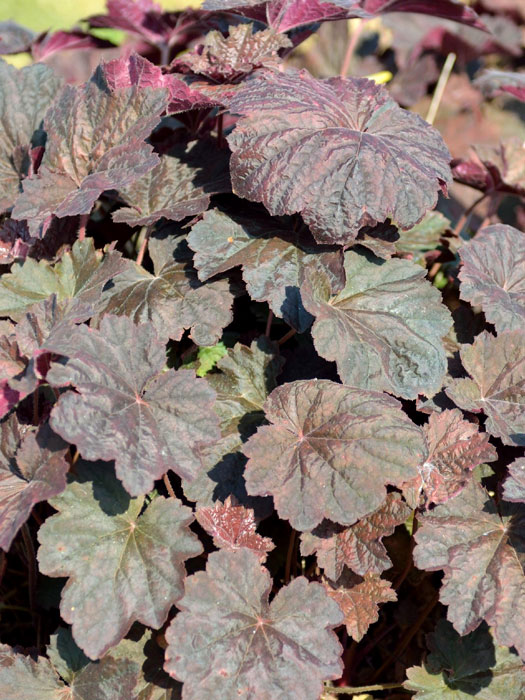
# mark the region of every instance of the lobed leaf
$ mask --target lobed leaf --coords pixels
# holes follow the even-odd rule
[[[506,330],[518,330],[525,327],[525,234],[510,226],[499,224],[484,228],[475,238],[460,248],[459,252],[463,264],[459,272],[461,298],[475,306],[481,306],[488,322],[494,324],[498,334]]]
[[[184,681],[183,694],[184,700],[206,697],[228,698],[240,695],[268,700],[279,696],[299,700],[317,700],[322,690],[322,679],[337,678],[341,674],[340,646],[334,633],[329,630],[341,623],[342,615],[336,603],[330,599],[320,584],[310,583],[303,577],[297,578],[277,593],[272,602],[268,602],[271,585],[270,574],[261,565],[256,553],[243,549],[236,552],[219,551],[209,555],[206,572],[198,572],[186,580],[186,594],[178,604],[182,612],[177,615],[166,632],[167,647],[165,667],[169,674]]]
[[[400,108],[383,87],[365,79],[344,79],[316,80],[304,71],[298,74],[268,73],[249,82],[244,89],[232,97],[229,110],[242,116],[228,140],[233,153],[231,161],[232,186],[235,193],[247,199],[262,202],[273,216],[300,212],[318,242],[348,244],[355,239],[361,227],[392,218],[403,228],[410,228],[436,205],[439,188],[445,188],[451,178],[449,166],[450,155],[439,134],[418,116]]]
[[[61,598],[61,617],[71,625],[75,641],[88,657],[96,659],[121,640],[135,621],[157,628],[163,624],[171,606],[183,594],[184,561],[201,553],[202,547],[198,539],[187,527],[193,519],[191,511],[174,498],[155,497],[144,509],[144,498],[131,499],[114,476],[110,465],[77,463],[76,474],[63,494],[49,501],[59,513],[47,519],[38,532],[40,546],[38,559],[41,572],[54,577],[70,577]]]
[[[315,318],[312,333],[317,351],[325,359],[335,361],[342,381],[349,385],[369,390],[387,391],[406,398],[416,398],[418,394],[432,395],[441,388],[446,368],[445,352],[442,339],[451,327],[452,320],[449,312],[442,303],[440,292],[425,279],[425,270],[410,261],[395,259],[384,261],[361,251],[346,251],[345,256],[346,287],[335,295],[326,276],[319,274],[311,279],[306,279],[300,290],[304,306]]]
[[[503,485],[503,497],[506,501],[515,502],[521,502],[525,503],[525,458],[518,458],[508,466],[509,475]]]
[[[477,412],[482,410],[487,417],[486,430],[492,435],[501,439],[504,444],[525,445],[525,332],[521,330],[503,332],[496,338],[486,331],[478,335],[472,345],[463,345],[460,352],[463,365],[471,378],[457,379],[445,389],[447,394],[461,409]]]
[[[325,518],[347,526],[378,509],[386,498],[386,484],[399,484],[412,476],[422,455],[423,445],[421,432],[407,417],[396,400],[385,394],[357,389],[325,380],[291,382],[275,389],[265,403],[266,418],[272,425],[260,427],[242,449],[248,459],[246,470],[247,491],[253,495],[272,495],[279,517],[289,520],[294,529],[305,531],[312,529]]]
[[[77,391],[62,394],[51,415],[51,426],[65,439],[77,446],[81,455],[87,459],[116,460],[116,474],[131,495],[137,496],[151,490],[155,480],[171,469],[190,481],[202,468],[198,449],[211,444],[219,437],[217,419],[212,407],[216,396],[204,379],[197,379],[191,370],[163,371],[165,360],[165,346],[159,340],[151,323],[136,325],[128,317],[103,316],[98,331],[81,325],[46,344],[48,350],[64,356],[62,362],[53,365],[47,376],[49,383],[55,386],[73,385]]]

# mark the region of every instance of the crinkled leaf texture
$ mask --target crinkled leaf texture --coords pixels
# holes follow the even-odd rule
[[[523,666],[518,656],[506,648],[495,645],[492,637],[484,625],[463,638],[459,636],[447,621],[440,619],[433,634],[428,636],[428,642],[431,652],[424,667],[413,667],[407,670],[408,679],[404,685],[408,690],[415,691],[417,700],[471,700],[473,696],[482,700],[521,700],[525,691],[525,674]]]
[[[30,149],[45,144],[45,133],[42,129],[42,121],[45,113],[60,87],[61,81],[50,68],[42,64],[37,64],[18,70],[0,59],[0,211],[4,211],[14,205],[21,188],[21,178],[28,173],[31,158]]]
[[[460,254],[463,265],[459,273],[461,298],[476,306],[481,306],[488,322],[494,324],[498,334],[506,330],[517,330],[525,328],[525,234],[510,226],[498,224],[483,229],[468,243],[460,248]]]
[[[525,458],[515,460],[508,468],[509,474],[507,479],[505,480],[503,488],[503,496],[507,501],[514,502],[521,502],[525,503]]]
[[[316,553],[318,565],[323,569],[326,576],[334,581],[341,578],[345,565],[358,575],[379,574],[391,567],[392,563],[382,542],[383,537],[391,535],[396,527],[406,521],[412,511],[402,500],[398,493],[388,493],[385,502],[375,511],[348,528],[344,528],[330,523],[322,523],[310,533],[303,533],[301,537],[301,555],[306,556]]]
[[[450,410],[446,409],[441,413],[432,413],[427,424],[423,427],[427,448],[424,460],[419,466],[419,475],[413,480],[402,486],[405,497],[414,508],[419,507],[422,494],[426,503],[444,503],[456,495],[466,486],[472,475],[472,470],[482,463],[490,462],[497,459],[496,449],[489,442],[489,434],[480,433],[477,426],[463,419],[462,413],[458,409]]]
[[[325,580],[324,585],[329,596],[337,602],[344,615],[344,622],[349,636],[357,642],[361,641],[371,624],[377,621],[379,617],[378,610],[380,603],[397,601],[397,596],[390,586],[389,581],[381,579],[378,575],[367,575],[363,578],[347,572],[337,582]]]
[[[129,317],[136,323],[151,321],[161,339],[180,340],[185,329],[191,329],[190,335],[196,344],[203,346],[213,345],[220,339],[223,330],[232,320],[233,297],[227,280],[223,279],[206,284],[200,283],[191,264],[189,252],[181,239],[155,237],[150,239],[148,249],[154,268],[153,275],[133,261],[126,260],[124,268],[105,289],[101,297],[101,310],[106,313]]]
[[[460,353],[462,363],[471,378],[457,379],[445,390],[448,395],[461,409],[475,412],[483,411],[487,417],[486,430],[492,435],[499,438],[507,445],[525,445],[525,330],[506,331],[495,337],[486,331],[478,335],[472,345],[462,345]]]
[[[20,528],[30,516],[33,505],[57,495],[63,491],[66,485],[66,474],[70,465],[65,458],[68,447],[64,441],[52,432],[46,423],[37,430],[19,423],[15,415],[11,415],[0,423],[0,547],[7,551]]]
[[[415,537],[417,544],[414,550],[414,562],[418,568],[433,571],[442,569],[445,573],[440,594],[441,603],[448,605],[447,617],[459,634],[464,635],[476,629],[482,620],[494,627],[495,637],[499,644],[516,647],[521,657],[525,658],[525,581],[524,568],[525,508],[520,504],[511,504],[501,500],[498,507],[478,483],[472,482],[456,497],[421,516]]]
[[[112,251],[105,254],[95,249],[93,238],[87,238],[82,241],[77,240],[70,251],[65,253],[59,262],[53,265],[44,260],[36,261],[29,257],[22,263],[15,263],[9,272],[0,276],[0,315],[8,315],[15,320],[19,321],[30,306],[55,294],[58,301],[75,298],[81,303],[96,304],[106,283],[125,268],[127,263],[118,252]]]
[[[260,427],[242,448],[248,459],[245,475],[248,493],[255,495],[272,495],[280,517],[288,520],[295,529],[304,531],[312,529],[324,519],[348,525],[377,509],[385,499],[387,484],[399,484],[414,475],[424,447],[420,429],[411,422],[401,409],[399,402],[386,394],[356,389],[326,380],[307,380],[285,384],[274,390],[265,403],[265,415],[272,425]]]
[[[214,507],[201,508],[196,511],[196,518],[201,526],[213,537],[214,544],[219,548],[235,551],[241,548],[246,548],[256,553],[263,562],[266,558],[267,553],[275,547],[271,539],[260,536],[256,532],[256,523],[253,509],[246,508],[236,502],[235,497],[230,496],[223,502],[217,502]]]
[[[112,92],[100,70],[82,87],[65,86],[46,113],[44,121],[47,134],[46,150],[37,176],[24,180],[23,193],[18,199],[13,212],[13,219],[32,219],[36,222],[42,222],[52,214],[58,217],[89,213],[98,196],[106,190],[124,188],[156,166],[159,158],[145,141],[159,121],[168,101],[168,91],[163,88],[145,88],[131,87]]]
[[[321,584],[308,582],[304,577],[297,578],[279,591],[270,604],[268,598],[272,584],[268,571],[261,566],[258,556],[249,550],[243,549],[236,552],[218,551],[209,556],[206,571],[197,573],[187,579],[185,597],[177,604],[181,611],[175,618],[166,632],[167,647],[165,668],[170,674],[184,682],[183,699],[188,700],[243,697],[247,700],[272,700],[279,697],[295,700],[317,700],[322,690],[322,681],[339,677],[342,669],[339,657],[341,649],[332,628],[342,623],[343,616],[337,604],[329,598]]]
[[[442,339],[453,325],[449,310],[441,303],[441,294],[425,279],[425,270],[410,261],[395,259],[383,261],[370,254],[352,250],[345,253],[346,287],[335,296],[328,278],[321,274],[306,279],[300,291],[304,306],[315,318],[312,333],[317,351],[323,358],[336,362],[339,375],[344,383],[365,389],[390,392],[405,398],[416,398],[419,393],[431,396],[441,388],[446,369],[446,358]]]
[[[230,191],[230,182],[228,169],[229,153],[223,149],[218,149],[212,140],[205,139],[178,145],[161,157],[157,166],[128,186],[121,189],[120,194],[130,206],[118,209],[112,217],[115,222],[124,222],[130,225],[151,225],[163,217],[169,220],[180,220],[188,216],[195,216],[205,211],[209,205],[211,195]]]
[[[71,625],[75,641],[89,658],[99,658],[122,639],[135,620],[158,629],[163,624],[171,606],[183,594],[184,561],[202,552],[202,547],[198,539],[187,527],[193,519],[193,514],[176,499],[156,496],[144,510],[144,498],[131,499],[115,477],[110,464],[76,463],[76,474],[62,495],[49,501],[59,512],[47,520],[38,533],[40,544],[38,559],[41,572],[54,577],[70,577],[61,597],[61,617]]]
[[[199,272],[199,278],[204,280],[238,266],[242,266],[244,280],[251,298],[257,301],[267,301],[275,315],[282,318],[299,332],[304,332],[311,325],[312,317],[304,308],[301,298],[300,288],[305,272],[310,271],[314,276],[320,269],[326,273],[335,289],[340,289],[344,284],[343,252],[337,247],[316,245],[307,229],[298,222],[287,218],[275,219],[259,208],[246,214],[229,213],[216,209],[210,211],[193,227],[188,239],[189,246],[196,252],[194,263]]]
[[[301,213],[318,242],[348,244],[355,239],[361,227],[392,218],[402,228],[411,228],[437,203],[438,190],[450,182],[449,153],[439,133],[418,116],[400,108],[383,87],[365,79],[332,79],[320,81],[303,71],[298,74],[268,73],[249,82],[243,90],[232,97],[230,111],[242,115],[228,141],[232,149],[231,170],[233,191],[246,199],[262,202],[272,215]]]
[[[155,480],[171,469],[187,479],[193,479],[202,466],[198,450],[219,438],[217,417],[213,410],[215,394],[204,379],[197,379],[192,370],[164,371],[165,347],[159,340],[151,323],[136,326],[129,317],[103,316],[98,330],[82,326],[75,327],[53,338],[46,346],[48,350],[64,356],[61,363],[54,363],[46,379],[54,386],[72,385],[77,390],[64,393],[51,413],[51,426],[63,438],[77,445],[81,455],[87,459],[115,460],[117,474],[130,494],[136,496],[150,491]]]

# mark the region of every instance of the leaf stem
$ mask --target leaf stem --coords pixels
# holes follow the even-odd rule
[[[341,694],[356,695],[370,692],[403,688],[403,684],[395,683],[383,683],[385,684],[380,684],[352,687],[337,687],[325,686],[325,690],[332,694]]]
[[[160,62],[161,66],[167,66],[169,62],[170,52],[170,45],[167,43],[163,43],[158,46],[160,53]]]
[[[365,24],[364,20],[359,18],[355,20],[355,27],[349,38],[346,51],[340,71],[340,77],[345,78],[347,75],[356,49]]]
[[[87,224],[89,220],[89,214],[85,214],[80,216],[79,224],[78,235],[77,237],[79,241],[83,241],[84,240],[86,236],[86,232]]]
[[[475,208],[488,196],[488,193],[483,193],[479,198],[475,200],[473,204],[465,211],[458,221],[455,227],[453,232],[456,237],[459,237],[462,231],[464,226],[468,221]]]
[[[285,569],[285,574],[284,581],[286,585],[290,582],[292,561],[293,555],[295,549],[296,533],[293,529],[290,536],[287,554]]]
[[[25,522],[21,530],[25,551],[26,549],[26,556],[28,568],[29,601],[31,613],[34,615],[35,611],[36,591],[36,567],[35,563],[36,559],[34,546],[29,528]]]
[[[271,327],[274,316],[273,312],[274,311],[270,310],[268,316],[265,331],[265,337],[269,338],[270,336]]]
[[[144,227],[143,239],[141,243],[140,248],[137,255],[136,262],[138,266],[142,265],[152,228],[151,226],[146,226],[148,227]]]
[[[277,343],[279,346],[285,343],[297,333],[296,329],[291,328],[288,332],[277,341]]]
[[[38,427],[39,424],[39,390],[37,386],[33,393],[33,424]]]
[[[431,102],[426,118],[427,122],[432,125],[433,124],[439,108],[448,81],[456,60],[456,54],[452,52],[448,54],[440,74]]]
[[[222,148],[224,144],[223,129],[223,113],[221,112],[217,117],[217,136],[218,148]]]
[[[163,481],[170,497],[171,498],[176,499],[176,496],[169,478],[168,473],[167,473],[163,475]]]

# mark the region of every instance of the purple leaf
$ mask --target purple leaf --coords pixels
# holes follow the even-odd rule
[[[52,33],[46,33],[33,42],[32,49],[33,58],[37,61],[42,61],[57,52],[67,50],[92,49],[97,49],[110,48],[115,46],[109,41],[100,39],[90,34],[76,30],[71,31],[59,31]]]
[[[6,219],[0,226],[0,265],[5,265],[10,264],[15,261],[21,261],[25,259],[35,241],[31,236],[25,222],[16,221],[12,219]]]
[[[473,82],[482,92],[487,97],[494,97],[503,94],[509,95],[516,98],[521,101],[525,102],[525,73],[520,73],[507,71],[491,70],[487,70]]]
[[[343,616],[337,604],[331,600],[319,583],[310,583],[301,576],[279,591],[270,604],[271,579],[267,570],[262,568],[257,554],[242,548],[237,552],[216,551],[208,557],[206,572],[198,572],[187,579],[185,597],[177,604],[182,612],[177,615],[166,632],[167,647],[165,668],[171,675],[184,681],[184,700],[196,700],[206,695],[211,698],[256,697],[260,700],[270,700],[280,696],[295,700],[316,700],[322,691],[322,680],[340,677],[342,667],[339,658],[341,647],[331,629],[341,623]]]
[[[164,371],[165,347],[159,340],[151,322],[137,326],[127,317],[103,316],[98,330],[82,326],[47,343],[45,348],[65,357],[61,364],[55,363],[46,377],[53,386],[73,385],[77,391],[63,394],[51,414],[51,426],[65,439],[77,445],[81,455],[87,459],[115,460],[117,474],[130,494],[137,496],[151,490],[154,482],[170,469],[191,481],[202,468],[198,450],[215,442],[219,436],[217,418],[212,409],[216,395],[203,379],[196,379],[193,370]]]
[[[268,73],[250,82],[231,99],[230,110],[242,115],[228,141],[233,151],[231,162],[233,192],[247,199],[262,202],[273,215],[300,212],[318,242],[347,244],[355,239],[361,227],[392,218],[402,228],[412,227],[436,204],[439,190],[445,189],[451,178],[449,166],[450,155],[439,133],[418,116],[400,108],[383,87],[365,79],[332,79],[320,82],[304,71],[298,74]]]
[[[271,425],[260,427],[242,449],[249,459],[246,469],[247,491],[253,495],[272,495],[279,516],[290,521],[293,528],[304,531],[312,529],[325,518],[341,524],[349,525],[379,508],[385,499],[387,484],[400,484],[415,475],[424,447],[421,431],[407,417],[396,400],[386,394],[356,389],[326,380],[294,381],[276,388],[265,402],[265,414]]]
[[[475,160],[468,160],[456,159],[452,161],[452,173],[456,181],[470,186],[486,193],[499,192],[521,196],[525,196],[525,173],[523,169],[523,163],[525,147],[520,139],[515,138],[506,141],[496,146],[478,146],[474,149],[476,154]]]
[[[492,435],[501,439],[505,445],[525,445],[525,332],[521,330],[503,332],[496,338],[486,331],[476,337],[473,345],[463,345],[460,352],[463,365],[471,378],[457,379],[445,390],[448,395],[461,409],[477,412],[482,411],[487,417],[486,430]]]
[[[201,553],[202,545],[188,527],[193,518],[191,511],[175,499],[156,496],[144,510],[144,498],[131,499],[116,479],[110,465],[77,463],[75,476],[61,496],[51,499],[51,503],[58,513],[47,520],[38,533],[40,545],[38,556],[40,570],[48,576],[70,577],[61,598],[61,617],[71,624],[75,641],[89,658],[99,658],[124,637],[135,620],[156,628],[163,624],[171,606],[183,594],[184,560]]]
[[[513,502],[520,502],[525,503],[525,458],[516,459],[508,468],[509,474],[503,485],[503,497],[506,501]]]
[[[9,20],[0,22],[0,55],[6,55],[29,51],[36,34],[31,30],[16,23]]]

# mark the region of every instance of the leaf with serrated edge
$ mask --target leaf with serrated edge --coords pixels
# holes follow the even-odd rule
[[[506,330],[517,330],[525,328],[525,234],[510,226],[498,224],[483,229],[470,241],[459,249],[459,253],[463,264],[459,272],[461,298],[475,306],[481,306],[488,322],[494,324],[498,334]]]
[[[194,264],[199,271],[199,278],[205,280],[242,264],[244,280],[251,298],[257,301],[267,301],[276,316],[281,317],[299,332],[304,332],[311,325],[312,317],[304,308],[299,290],[305,271],[310,270],[314,275],[319,268],[327,272],[335,288],[341,288],[344,283],[343,257],[340,248],[316,245],[311,236],[304,226],[294,227],[292,220],[272,218],[260,208],[245,215],[232,215],[216,209],[206,213],[201,221],[194,226],[188,238],[188,244],[195,252]]]
[[[38,262],[28,257],[23,263],[14,263],[10,272],[0,276],[0,316],[8,315],[15,320],[19,321],[30,306],[56,293],[58,300],[75,298],[82,302],[97,303],[104,286],[107,282],[125,268],[126,262],[118,252],[112,251],[104,255],[95,249],[93,239],[88,238],[81,241],[76,241],[70,251],[65,253],[59,262],[53,265],[43,260]]]
[[[231,163],[232,185],[235,193],[246,199],[262,202],[272,215],[301,213],[318,242],[348,244],[355,239],[361,227],[392,218],[404,229],[413,226],[436,204],[439,189],[451,180],[448,151],[440,135],[419,116],[402,110],[384,88],[364,78],[317,80],[304,71],[298,74],[269,73],[248,83],[230,102],[230,111],[242,115],[228,141],[233,152]]]
[[[288,383],[275,389],[265,402],[265,415],[272,425],[260,427],[243,447],[244,454],[249,458],[245,475],[248,493],[255,495],[273,495],[279,517],[289,520],[295,529],[304,531],[312,529],[324,519],[348,525],[377,509],[385,499],[387,484],[399,484],[414,475],[424,447],[421,431],[404,414],[398,401],[385,394],[356,389],[326,380],[311,380]]]
[[[40,546],[38,557],[40,572],[53,577],[70,577],[61,598],[61,617],[72,626],[74,639],[87,656],[96,660],[121,640],[136,620],[155,628],[163,625],[172,604],[182,596],[185,572],[183,561],[202,552],[202,547],[196,536],[186,528],[193,519],[192,513],[176,499],[158,496],[143,510],[144,498],[131,499],[116,479],[109,464],[76,464],[76,475],[63,494],[49,501],[59,513],[47,519],[38,532]]]
[[[272,584],[268,571],[262,567],[256,554],[246,549],[235,552],[218,551],[209,555],[206,572],[197,572],[186,580],[185,597],[177,604],[182,612],[177,615],[166,632],[167,647],[165,669],[173,676],[184,681],[184,700],[195,700],[203,698],[232,698],[241,695],[259,700],[273,700],[278,697],[302,700],[317,700],[322,690],[322,680],[340,677],[342,668],[339,656],[341,648],[331,629],[342,622],[342,614],[336,603],[329,598],[321,584],[308,582],[304,577],[297,578],[279,591],[269,604],[268,599]]]
[[[425,279],[425,270],[410,261],[395,259],[383,261],[368,253],[347,251],[345,255],[346,287],[334,297],[327,277],[320,274],[304,282],[301,291],[304,306],[316,318],[312,330],[315,346],[319,354],[326,359],[335,361],[342,381],[351,386],[380,391],[387,391],[406,398],[416,398],[418,394],[433,395],[441,388],[446,369],[446,357],[442,339],[453,325],[449,310],[442,304],[440,292]]]
[[[154,270],[153,275],[132,261],[125,261],[125,268],[113,278],[111,286],[107,287],[101,297],[101,312],[127,316],[137,323],[150,321],[154,326],[160,338],[180,340],[185,329],[191,329],[190,337],[198,345],[207,346],[212,345],[220,339],[223,329],[231,323],[233,298],[227,280],[219,280],[206,284],[201,283],[186,256],[179,254],[180,240],[169,238],[163,239],[151,238],[148,245],[149,253],[153,261]]]
[[[29,148],[44,145],[44,132],[41,127],[45,113],[60,87],[61,81],[49,67],[40,63],[18,70],[0,59],[0,212],[12,207],[21,190],[21,177],[25,174],[24,160],[29,159]],[[16,168],[16,161],[20,162],[22,169]],[[17,151],[21,157],[13,159]]]
[[[388,493],[385,502],[377,510],[346,529],[331,523],[323,523],[309,533],[303,533],[301,537],[301,555],[306,556],[316,553],[318,565],[330,579],[337,580],[343,573],[345,565],[361,576],[368,574],[379,574],[393,565],[382,542],[383,537],[391,535],[396,527],[406,521],[412,511],[396,493]]]
[[[97,198],[106,190],[124,188],[158,164],[158,157],[145,141],[160,119],[161,114],[167,105],[168,91],[164,89],[133,87],[111,92],[100,71],[82,87],[65,86],[46,113],[44,122],[47,134],[46,150],[37,176],[24,180],[23,193],[18,199],[12,214],[14,219],[32,219],[38,222],[43,221],[52,214],[58,217],[88,214]]]
[[[361,641],[371,624],[378,620],[378,608],[381,603],[397,601],[397,595],[390,587],[390,582],[382,579],[376,575],[367,575],[363,578],[347,572],[336,582],[325,580],[323,582],[328,595],[337,602],[344,615],[344,622],[349,636],[357,642]]]
[[[260,536],[256,532],[256,523],[253,510],[238,504],[230,495],[223,503],[219,502],[212,508],[201,508],[196,511],[196,519],[212,538],[216,547],[234,551],[243,547],[255,552],[263,562],[268,554],[275,546],[271,539]]]
[[[483,619],[495,629],[495,637],[499,644],[516,647],[521,657],[525,658],[525,583],[523,555],[523,542],[525,535],[525,507],[500,501],[499,510],[483,488],[473,480],[458,496],[420,516],[418,529],[415,535],[414,563],[418,568],[431,571],[444,570],[445,574],[440,593],[440,601],[448,607],[447,616],[459,634],[464,635],[475,630]]]
[[[48,660],[41,656],[35,661],[32,657],[17,653],[8,645],[0,644],[0,696],[12,700],[57,700],[63,699],[64,685]]]
[[[130,494],[136,496],[152,490],[154,481],[170,469],[187,479],[193,479],[202,467],[197,449],[213,443],[219,436],[217,417],[213,410],[215,394],[204,379],[197,379],[192,370],[162,371],[165,363],[165,346],[159,340],[152,325],[148,323],[136,326],[128,317],[103,316],[98,331],[81,325],[60,337],[55,335],[45,348],[65,357],[61,364],[54,363],[47,375],[48,382],[55,386],[73,385],[78,390],[64,393],[53,409],[50,421],[54,430],[65,439],[77,445],[81,455],[87,459],[116,460],[116,473]]]
[[[419,466],[419,475],[413,480],[403,485],[402,489],[405,497],[414,508],[418,507],[421,493],[425,495],[427,503],[444,503],[456,495],[466,486],[472,475],[472,471],[480,464],[497,460],[496,448],[490,444],[488,433],[479,433],[478,426],[463,419],[462,413],[458,409],[450,410],[446,409],[441,413],[430,413],[429,421],[423,428],[427,449],[425,459]]]
[[[486,331],[478,335],[472,345],[461,345],[460,355],[462,363],[471,378],[457,379],[445,389],[448,396],[463,410],[478,412],[483,411],[487,417],[486,430],[492,435],[501,439],[504,444],[513,445],[525,445],[525,330],[504,331],[496,338]]]
[[[407,669],[408,680],[404,683],[404,688],[416,692],[415,699],[421,700],[471,700],[473,696],[482,700],[521,700],[525,691],[525,672],[519,657],[508,649],[494,645],[493,639],[484,626],[461,638],[447,621],[440,619],[433,634],[427,637],[431,652],[424,665]]]
[[[0,547],[7,551],[18,531],[29,517],[34,504],[46,500],[61,493],[66,486],[66,474],[70,466],[65,457],[69,446],[49,429],[48,423],[43,425],[37,430],[30,430],[30,426],[20,425],[15,415],[11,415],[0,424]]]
[[[503,497],[506,501],[513,502],[520,502],[525,503],[525,458],[517,459],[508,467],[509,475],[505,481],[503,487]]]

